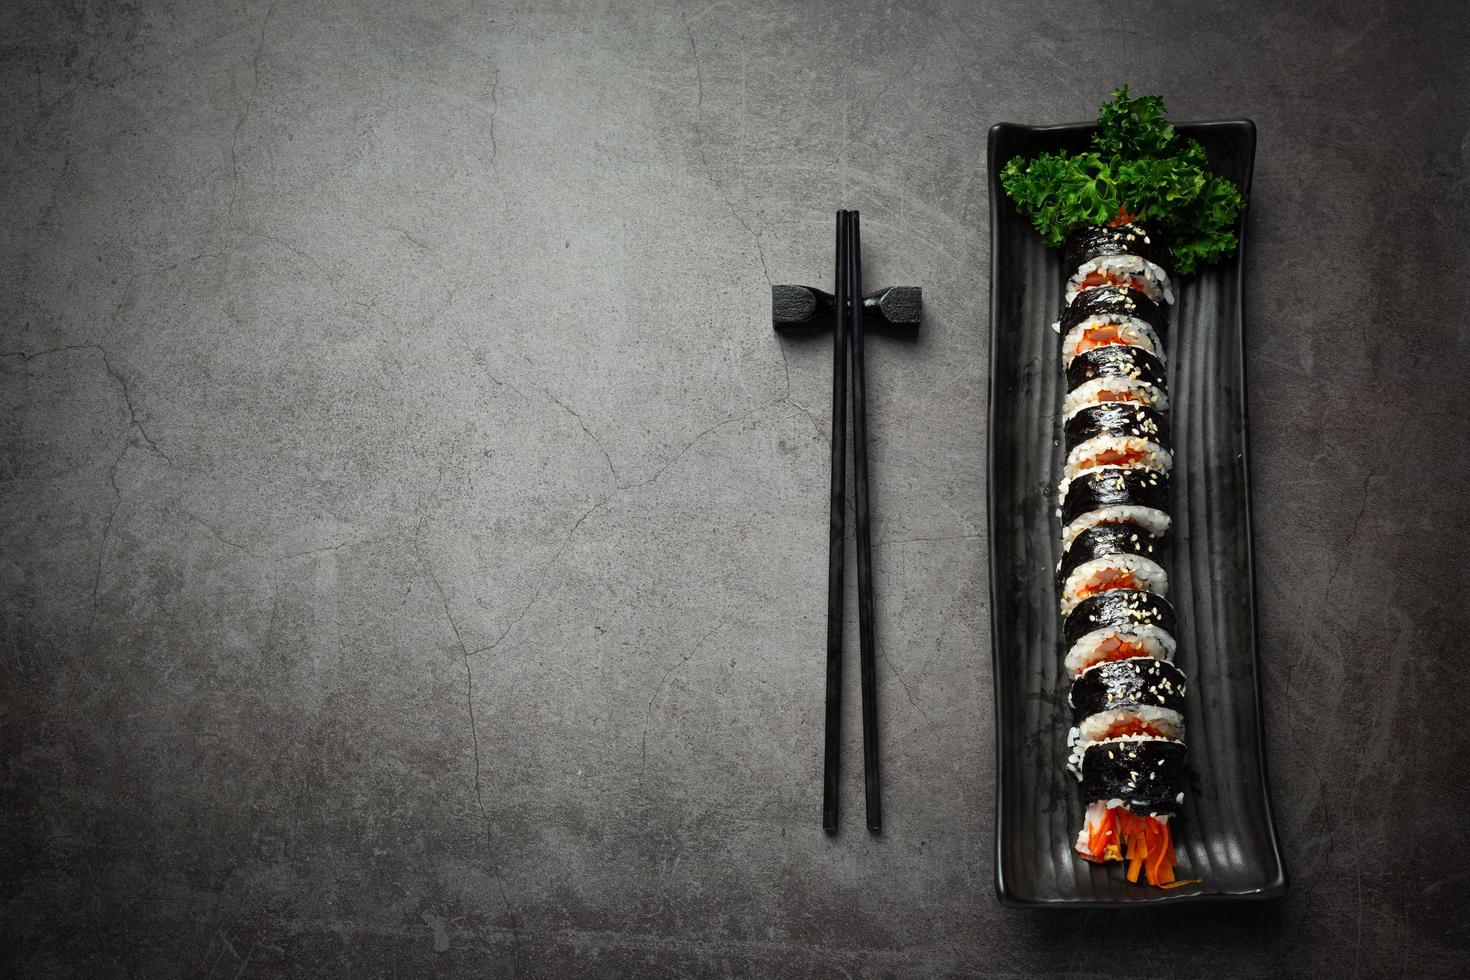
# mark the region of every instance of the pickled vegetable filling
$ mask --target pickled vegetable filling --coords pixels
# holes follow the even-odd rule
[[[1143,459],[1145,454],[1142,449],[1135,447],[1114,448],[1101,451],[1089,457],[1085,457],[1078,461],[1078,469],[1086,469],[1103,466],[1131,465]]]
[[[1077,286],[1078,292],[1104,286],[1123,286],[1145,294],[1149,288],[1135,277],[1126,275],[1120,276],[1107,272],[1095,271],[1088,274]]]
[[[1109,569],[1078,590],[1079,601],[1103,592],[1118,589],[1139,589],[1144,588],[1131,572],[1121,569]]]

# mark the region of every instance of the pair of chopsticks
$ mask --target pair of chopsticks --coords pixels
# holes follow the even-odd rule
[[[843,628],[847,412],[849,377],[851,386],[855,467],[854,478],[866,821],[869,831],[882,831],[878,747],[875,659],[863,346],[863,304],[859,212],[843,210],[836,214],[836,269],[831,470],[831,496],[823,813],[823,829],[830,834],[837,831],[840,746],[840,700]]]

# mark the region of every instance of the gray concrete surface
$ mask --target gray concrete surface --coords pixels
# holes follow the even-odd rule
[[[1456,4],[1136,4],[363,3],[293,0],[227,5],[26,1],[4,5],[0,203],[0,532],[5,972],[25,976],[1087,976],[1463,976],[1470,973],[1463,730],[1446,725],[1464,705],[1466,407],[1467,40]],[[1167,96],[1174,118],[1253,116],[1261,133],[1248,265],[1250,393],[1270,764],[1293,892],[1280,906],[1119,915],[1005,912],[992,897],[992,748],[983,497],[988,262],[985,133],[992,122],[1082,119],[1118,81]],[[874,841],[858,828],[859,767],[847,767],[847,833],[828,840],[818,822],[829,347],[775,341],[767,325],[767,282],[829,279],[832,212],[842,204],[863,210],[868,281],[924,285],[928,322],[917,346],[873,345],[871,381],[888,835]]]

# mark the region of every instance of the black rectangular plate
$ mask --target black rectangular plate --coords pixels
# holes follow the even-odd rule
[[[997,734],[996,887],[1006,905],[1051,907],[1148,906],[1214,899],[1267,899],[1285,894],[1286,878],[1273,823],[1266,780],[1255,634],[1242,335],[1242,270],[1245,241],[1232,259],[1181,281],[1165,339],[1176,457],[1171,481],[1170,596],[1178,614],[1179,664],[1190,679],[1186,717],[1190,784],[1175,830],[1180,877],[1202,881],[1169,891],[1125,882],[1122,866],[1083,862],[1072,849],[1084,812],[1076,781],[1064,767],[1069,718],[1059,644],[1055,576],[1060,536],[1053,493],[1060,462],[1057,426],[1063,392],[1058,335],[1050,326],[1059,317],[1062,279],[1059,250],[1048,248],[1001,190],[997,175],[1012,156],[1086,148],[1093,125],[1035,127],[999,123],[989,133],[992,252],[988,490],[992,627]],[[1254,123],[1236,120],[1179,126],[1180,132],[1203,143],[1214,169],[1249,192],[1255,147]]]

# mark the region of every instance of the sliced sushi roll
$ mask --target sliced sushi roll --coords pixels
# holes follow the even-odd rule
[[[1082,777],[1082,763],[1086,751],[1096,743],[1126,736],[1152,737],[1182,740],[1184,731],[1183,718],[1178,711],[1148,706],[1134,706],[1097,712],[1070,729],[1068,743],[1071,753],[1067,761],[1067,767],[1080,781]]]
[[[1117,345],[1143,348],[1163,362],[1164,356],[1161,338],[1167,323],[1167,318],[1162,308],[1143,293],[1123,286],[1105,286],[1084,291],[1074,299],[1070,298],[1057,327],[1064,336],[1062,347],[1064,364],[1070,365],[1072,359],[1084,352],[1101,347]]]
[[[1102,255],[1081,263],[1068,279],[1064,295],[1065,302],[1070,303],[1082,292],[1092,289],[1111,286],[1119,286],[1139,292],[1155,302],[1174,303],[1174,297],[1171,280],[1166,270],[1150,260],[1131,254]]]
[[[1158,470],[1109,468],[1092,470],[1064,480],[1061,490],[1061,516],[1064,548],[1086,528],[1102,524],[1128,523],[1140,525],[1156,536],[1166,533],[1170,524],[1168,513],[1168,476]]]
[[[1104,346],[1117,345],[1142,348],[1162,360],[1165,356],[1162,343],[1155,329],[1143,319],[1116,313],[1104,313],[1087,318],[1065,332],[1062,344],[1063,362],[1069,365],[1073,358],[1089,350]]]
[[[1130,436],[1144,438],[1164,446],[1169,444],[1169,424],[1164,414],[1148,406],[1114,403],[1087,407],[1065,421],[1063,429],[1064,447],[1070,450],[1100,436]]]
[[[1167,331],[1167,314],[1164,308],[1140,292],[1121,286],[1107,286],[1085,291],[1065,307],[1059,321],[1059,330],[1065,334],[1090,317],[1110,314],[1138,319],[1149,325],[1160,337]]]
[[[1156,539],[1144,529],[1133,525],[1116,524],[1095,526],[1079,534],[1065,552],[1059,566],[1061,612],[1065,617],[1078,604],[1095,595],[1115,589],[1143,590],[1162,595],[1167,594],[1168,576],[1158,561],[1160,550]]]
[[[1121,287],[1141,292],[1156,303],[1173,303],[1176,293],[1169,279],[1169,250],[1162,239],[1143,226],[1128,222],[1126,226],[1086,225],[1071,234],[1063,252],[1063,267],[1068,273],[1066,298],[1068,304],[1082,291],[1107,287]]]
[[[1146,405],[1160,412],[1168,411],[1166,375],[1162,360],[1141,347],[1115,344],[1088,349],[1072,358],[1067,370],[1067,392],[1063,408],[1064,417],[1069,418],[1085,407],[1096,404],[1131,403]]]
[[[1096,742],[1083,753],[1082,788],[1084,799],[1090,801],[1074,848],[1083,858],[1096,862],[1125,861],[1128,881],[1135,882],[1142,871],[1152,885],[1161,886],[1173,883],[1175,861],[1169,820],[1183,799],[1185,746],[1180,740],[1148,737],[1125,737]]]
[[[1088,598],[1077,604],[1064,620],[1062,631],[1065,654],[1064,666],[1070,677],[1077,678],[1097,663],[1143,657],[1172,661],[1176,648],[1176,619],[1172,606],[1161,596],[1142,590],[1111,589]]]
[[[1159,708],[1181,713],[1187,694],[1187,683],[1184,673],[1171,663],[1151,658],[1132,658],[1099,662],[1081,673],[1073,682],[1068,700],[1077,723],[1091,716],[1109,710],[1134,706]]]
[[[1173,460],[1168,444],[1168,422],[1162,414],[1147,406],[1127,404],[1106,404],[1083,408],[1065,421],[1063,429],[1065,451],[1064,478],[1072,479],[1087,471],[1102,468],[1140,468],[1168,472]]]
[[[1155,228],[1145,223],[1130,222],[1120,225],[1085,225],[1072,232],[1064,243],[1063,268],[1069,272],[1076,270],[1088,261],[1105,256],[1132,255],[1145,259],[1166,270],[1170,268],[1171,260],[1169,249],[1163,235]]]
[[[1095,664],[1074,680],[1070,696],[1075,725],[1070,731],[1068,741],[1072,751],[1067,765],[1081,779],[1082,756],[1093,743],[1126,736],[1148,736],[1184,740],[1183,710],[1187,686],[1183,673],[1173,664],[1150,658],[1132,658]]]
[[[1123,736],[1097,742],[1088,747],[1083,756],[1082,777],[1084,799],[1093,800],[1119,799],[1127,809],[1137,814],[1167,815],[1176,812],[1183,786],[1185,746],[1180,740],[1151,736]]]

